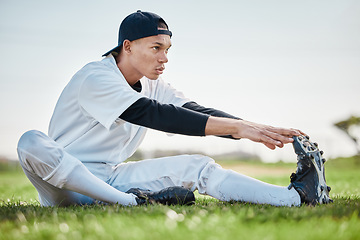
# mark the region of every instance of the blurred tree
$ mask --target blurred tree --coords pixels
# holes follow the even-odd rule
[[[359,154],[360,156],[360,144],[359,139],[355,136],[356,128],[357,130],[360,126],[360,117],[350,116],[351,117],[346,120],[345,120],[335,123],[334,125],[347,134],[354,142],[356,146],[358,156]]]

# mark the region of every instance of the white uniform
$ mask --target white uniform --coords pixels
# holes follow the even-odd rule
[[[172,104],[180,107],[190,100],[160,79],[156,80],[141,79],[142,90],[139,94],[131,88],[119,70],[113,57],[110,55],[101,61],[88,64],[75,74],[62,93],[56,106],[49,127],[49,137],[42,133],[35,131],[25,133],[19,142],[18,148],[19,158],[25,172],[38,191],[40,200],[43,205],[60,205],[92,203],[94,199],[111,202],[117,202],[124,205],[135,204],[134,196],[122,193],[130,188],[135,187],[156,191],[171,186],[182,186],[192,190],[197,190],[201,193],[210,195],[224,201],[236,200],[277,205],[300,205],[300,199],[296,191],[264,183],[228,170],[224,170],[211,159],[207,157],[198,155],[186,155],[150,160],[146,160],[134,163],[122,163],[135,152],[146,132],[146,128],[123,121],[118,117],[132,104],[144,96],[166,104]],[[110,185],[117,191],[110,188],[105,191]]]
[[[115,165],[124,161],[132,155],[136,150],[144,137],[147,129],[124,121],[118,118],[126,109],[140,98],[145,96],[163,103],[172,104],[176,106],[181,106],[189,101],[182,93],[177,91],[162,80],[150,80],[146,78],[141,78],[142,89],[140,93],[134,91],[125,79],[117,66],[114,58],[110,55],[101,61],[88,64],[75,74],[62,93],[55,108],[54,113],[49,126],[49,136],[65,148],[66,151],[83,162],[103,162],[111,165]]]

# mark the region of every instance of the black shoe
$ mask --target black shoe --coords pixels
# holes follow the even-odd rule
[[[301,198],[301,202],[309,205],[324,204],[328,203],[333,202],[329,195],[331,188],[326,184],[324,168],[325,159],[322,156],[323,152],[319,151],[317,143],[310,142],[308,136],[294,136],[293,139],[294,139],[293,146],[298,159],[296,173],[292,173],[290,178],[291,182],[288,188],[294,187],[299,194]]]
[[[167,205],[191,205],[195,203],[195,197],[193,192],[187,189],[182,187],[175,186],[173,187],[169,187],[161,190],[157,192],[153,192],[149,190],[142,190],[138,188],[133,188],[129,189],[126,193],[131,193],[137,196],[136,200],[139,205],[148,204],[152,204],[157,203]]]

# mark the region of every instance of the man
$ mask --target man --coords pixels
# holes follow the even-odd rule
[[[147,127],[170,133],[198,136],[214,135],[236,139],[245,138],[262,143],[271,150],[293,141],[293,137],[303,134],[298,130],[278,128],[249,122],[218,110],[203,107],[188,99],[180,92],[173,88],[159,77],[163,72],[168,61],[167,54],[170,47],[172,34],[164,20],[156,14],[138,11],[124,18],[120,26],[118,46],[103,55],[106,56],[102,61],[89,63],[76,73],[63,91],[55,108],[49,127],[49,137],[38,131],[30,131],[24,134],[19,141],[18,148],[19,158],[24,171],[39,193],[40,203],[45,206],[80,204],[91,204],[97,201],[127,205],[138,205],[153,197],[157,203],[170,203],[159,199],[170,192],[171,198],[173,193],[183,194],[182,189],[191,192],[198,190],[200,194],[206,194],[223,201],[232,200],[280,206],[299,206],[302,202],[309,203],[310,201],[321,202],[320,198],[314,193],[319,184],[311,180],[319,177],[317,171],[309,171],[299,184],[295,184],[290,188],[271,185],[228,170],[224,170],[209,157],[197,155],[185,155],[124,163],[136,150],[143,138]],[[310,200],[306,196],[314,196]],[[310,186],[306,181],[312,182]]]

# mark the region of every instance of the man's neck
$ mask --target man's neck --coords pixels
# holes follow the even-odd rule
[[[129,62],[125,59],[121,59],[120,61],[120,55],[115,58],[116,62],[117,65],[120,71],[121,72],[128,83],[128,84],[132,86],[136,84],[143,76],[140,74],[135,70],[133,68]]]

